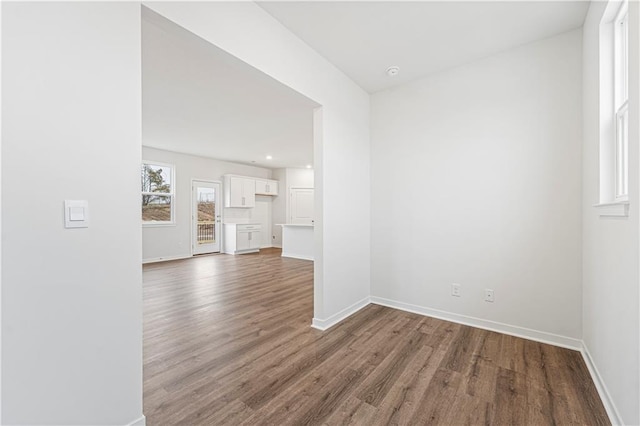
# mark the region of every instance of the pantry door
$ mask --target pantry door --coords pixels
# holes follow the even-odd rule
[[[314,221],[314,188],[290,188],[290,217],[289,224],[299,224],[312,225]]]

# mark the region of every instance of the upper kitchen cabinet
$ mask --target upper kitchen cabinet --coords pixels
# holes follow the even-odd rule
[[[240,208],[250,208],[255,207],[256,183],[254,179],[239,176],[225,175],[224,180],[225,207]]]
[[[255,179],[255,195],[269,195],[274,196],[278,195],[278,181],[262,179]]]

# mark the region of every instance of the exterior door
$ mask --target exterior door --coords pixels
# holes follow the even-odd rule
[[[195,255],[209,253],[220,252],[220,223],[222,205],[220,203],[220,183],[193,180],[192,185],[192,253]]]
[[[290,219],[289,223],[294,224],[302,224],[311,225],[314,221],[314,188],[290,188]]]

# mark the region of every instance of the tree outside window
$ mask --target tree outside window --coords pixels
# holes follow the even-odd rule
[[[174,196],[173,189],[173,166],[154,163],[143,163],[141,168],[142,210],[142,219],[143,223],[173,223],[173,200]]]

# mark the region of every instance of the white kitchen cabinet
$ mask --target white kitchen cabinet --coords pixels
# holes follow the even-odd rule
[[[256,187],[255,191],[256,195],[268,195],[273,196],[278,195],[278,181],[263,179],[256,179],[255,182]]]
[[[240,254],[258,252],[261,245],[261,224],[224,224],[224,252],[228,254]]]
[[[228,175],[224,175],[224,182],[225,207],[240,208],[251,208],[255,206],[255,180],[247,177]]]

